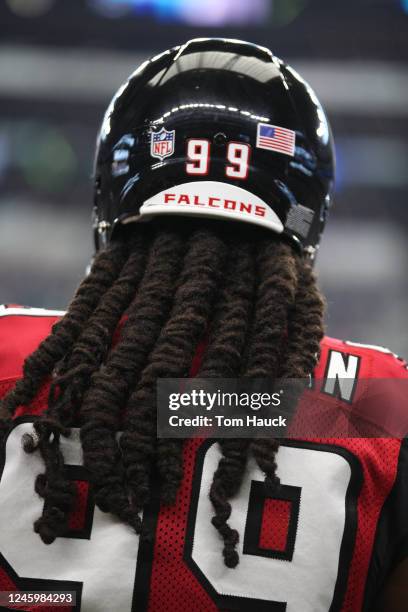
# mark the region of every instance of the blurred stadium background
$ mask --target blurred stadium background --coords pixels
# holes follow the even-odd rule
[[[338,174],[335,203],[319,257],[318,268],[322,286],[328,298],[328,334],[362,342],[382,344],[408,357],[408,157],[407,126],[408,104],[408,0],[108,0],[0,0],[0,302],[55,308],[65,307],[91,258],[92,159],[97,128],[112,94],[139,62],[161,50],[197,36],[227,36],[265,44],[295,67],[311,84],[327,109],[337,142]]]

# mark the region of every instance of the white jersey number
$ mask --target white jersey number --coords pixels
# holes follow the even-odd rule
[[[36,475],[45,471],[41,457],[36,453],[28,456],[21,447],[21,434],[32,431],[32,423],[22,423],[12,430],[6,444],[6,460],[0,483],[0,552],[19,578],[30,577],[30,584],[36,584],[36,580],[58,581],[59,590],[65,589],[60,581],[67,581],[66,591],[73,590],[68,583],[82,584],[81,611],[119,610],[124,612],[131,610],[138,550],[138,539],[127,526],[95,507],[92,524],[92,534],[90,539],[58,538],[50,545],[44,544],[33,529],[33,522],[42,514],[43,500],[33,491]],[[70,439],[62,441],[62,448],[67,464],[77,466],[82,464],[78,430],[73,430]],[[52,590],[53,586],[28,588],[25,583],[24,590]],[[101,601],[106,603],[101,608]]]
[[[250,459],[247,475],[239,492],[232,500],[231,524],[240,532],[239,552],[241,561],[233,571],[225,567],[222,557],[220,537],[209,521],[214,512],[207,494],[220,456],[219,445],[204,443],[198,452],[186,536],[185,562],[220,609],[246,610],[251,609],[293,612],[328,612],[334,600],[339,581],[340,556],[343,550],[344,536],[350,524],[347,509],[352,473],[350,458],[345,453],[330,447],[291,443],[281,445],[278,455],[278,471],[282,484],[281,499],[286,499],[292,508],[285,550],[273,551],[260,538],[265,499],[262,474],[254,461]],[[134,593],[139,542],[137,536],[119,520],[94,508],[88,537],[59,537],[52,545],[46,546],[33,530],[33,522],[42,514],[43,500],[34,493],[35,477],[45,469],[39,455],[26,455],[21,446],[21,435],[32,430],[32,423],[21,423],[15,427],[8,437],[6,445],[6,459],[0,482],[0,553],[21,590],[76,590],[81,593],[81,611],[89,612],[117,610],[124,612],[139,608]],[[66,465],[82,466],[78,430],[73,430],[71,438],[62,442]]]
[[[220,551],[221,541],[216,531],[208,522],[214,512],[208,496],[208,490],[220,457],[219,447],[214,443],[204,456],[200,489],[193,500],[190,516],[190,532],[187,539],[192,544],[187,552],[188,564],[222,609],[235,600],[235,609],[239,609],[240,600],[243,610],[252,609],[294,612],[328,612],[332,604],[338,579],[340,554],[347,523],[346,498],[352,475],[351,465],[343,452],[333,452],[335,447],[314,447],[310,443],[308,448],[281,444],[277,460],[282,496],[291,501],[295,515],[289,530],[286,551],[270,551],[260,540],[263,504],[262,494],[264,476],[253,460],[249,461],[249,474],[238,493],[231,502],[232,508],[230,523],[241,534],[238,549],[241,563],[233,570],[226,570]]]

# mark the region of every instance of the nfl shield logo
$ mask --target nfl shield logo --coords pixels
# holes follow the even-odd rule
[[[158,158],[162,160],[167,157],[171,156],[174,152],[175,140],[175,130],[171,131],[167,131],[164,127],[160,131],[156,132],[151,132],[151,156]]]

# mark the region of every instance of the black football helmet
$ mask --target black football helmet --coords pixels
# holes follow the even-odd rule
[[[260,225],[285,236],[303,253],[313,259],[325,224],[334,177],[334,153],[332,136],[326,116],[313,90],[296,72],[265,48],[245,42],[225,39],[196,39],[160,54],[143,63],[118,90],[108,107],[98,136],[94,175],[95,185],[94,227],[96,248],[101,248],[117,235],[124,224],[152,219],[157,215],[198,215]]]

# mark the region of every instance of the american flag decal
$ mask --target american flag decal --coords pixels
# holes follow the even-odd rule
[[[265,149],[288,155],[293,157],[295,150],[295,139],[296,135],[293,130],[288,129],[277,126],[260,123],[259,122],[257,130],[257,138],[256,145],[258,148]]]

